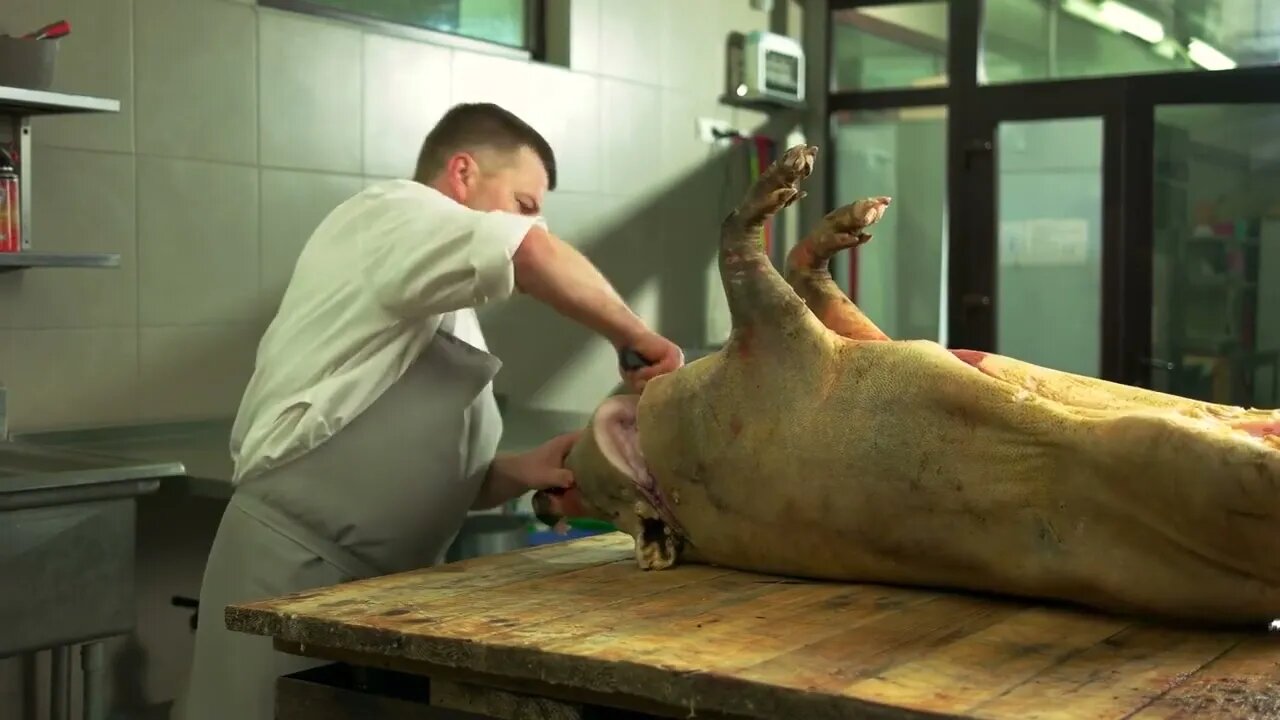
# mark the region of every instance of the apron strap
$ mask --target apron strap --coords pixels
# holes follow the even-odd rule
[[[336,543],[320,536],[288,516],[252,494],[238,491],[234,493],[231,502],[236,503],[242,511],[316,554],[323,560],[354,579],[361,579],[379,576],[385,573]]]

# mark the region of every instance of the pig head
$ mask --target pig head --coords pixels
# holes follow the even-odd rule
[[[819,579],[942,587],[1068,601],[1110,611],[1228,623],[1264,623],[1280,616],[1280,412],[1212,404],[1056,371],[988,353],[946,349],[930,341],[890,341],[836,286],[825,269],[834,253],[869,241],[868,230],[889,207],[889,198],[869,198],[835,210],[789,254],[785,278],[772,267],[758,240],[765,220],[803,195],[798,186],[812,170],[816,148],[793,147],[757,180],[721,229],[719,264],[734,327],[724,349],[650,382],[642,395],[611,396],[600,405],[567,461],[578,485],[562,495],[538,494],[534,504],[543,515],[583,515],[606,520],[634,538],[639,566],[657,571],[685,561],[709,563],[742,570]]]

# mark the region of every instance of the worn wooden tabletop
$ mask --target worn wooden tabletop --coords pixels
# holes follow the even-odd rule
[[[277,643],[309,654],[431,674],[456,670],[568,700],[583,692],[630,699],[627,703],[754,718],[951,717],[1000,718],[1280,718],[1280,637],[1166,627],[1082,611],[964,595],[870,585],[810,583],[698,565],[647,573],[635,568],[630,537],[612,534],[327,588],[228,608],[228,626],[237,631],[276,637]]]

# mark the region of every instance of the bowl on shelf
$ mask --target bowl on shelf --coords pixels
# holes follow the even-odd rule
[[[58,44],[58,39],[26,39],[8,36],[0,36],[0,86],[5,86],[42,91],[49,90],[53,83]]]

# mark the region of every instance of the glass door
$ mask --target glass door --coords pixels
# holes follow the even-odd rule
[[[1103,163],[1104,121],[1102,116],[998,122],[995,133],[996,171],[995,352],[1046,367],[1093,377],[1101,376],[1102,336]]]
[[[1212,402],[1268,408],[1280,407],[1280,129],[1280,103],[1236,104],[1168,104],[1154,106],[1154,157],[1152,277],[1151,384],[1154,389]]]
[[[964,234],[954,233],[949,249],[950,281],[948,322],[950,346],[994,352],[1050,368],[1110,380],[1121,380],[1117,349],[1123,347],[1125,326],[1113,319],[1123,315],[1125,259],[1123,215],[1116,210],[1125,200],[1123,128],[1126,108],[1118,85],[1108,92],[1097,92],[1096,86],[1021,90],[1016,95],[996,89],[982,89],[980,117],[970,126],[952,183],[961,189],[953,206]]]

